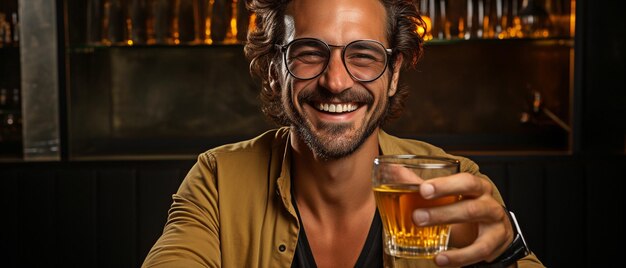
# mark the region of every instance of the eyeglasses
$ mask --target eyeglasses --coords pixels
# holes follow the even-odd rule
[[[334,45],[330,45],[318,39],[312,38],[301,38],[293,40],[286,45],[280,46],[281,52],[283,52],[285,64],[289,73],[295,78],[303,80],[307,80],[315,78],[324,72],[328,65],[331,55],[331,48],[342,48],[341,54],[343,63],[347,71],[353,79],[363,82],[369,82],[378,79],[384,72],[388,64],[388,60],[393,50],[385,48],[383,44],[374,40],[355,40],[344,46]]]

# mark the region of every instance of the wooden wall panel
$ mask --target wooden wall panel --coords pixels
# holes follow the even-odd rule
[[[18,228],[18,196],[17,173],[11,169],[0,169],[0,201],[3,205],[2,212],[0,218],[0,258],[3,264],[9,267],[13,267],[17,266],[17,260],[18,253],[16,245],[18,244],[18,234],[16,231]]]
[[[624,221],[624,182],[626,179],[626,173],[625,171],[626,161],[597,161],[587,165],[585,173],[586,177],[587,198],[586,203],[586,239],[583,244],[586,250],[587,256],[594,256],[587,259],[587,267],[617,267],[624,253],[625,248],[624,243],[624,228],[626,225]]]
[[[55,228],[57,237],[57,267],[96,267],[97,247],[98,243],[96,229],[96,218],[97,214],[96,197],[96,179],[95,172],[88,170],[63,170],[58,173],[56,188],[56,224]]]
[[[138,214],[139,262],[143,262],[148,252],[161,234],[167,218],[168,210],[172,202],[171,196],[177,191],[180,183],[181,172],[177,169],[173,168],[160,168],[158,169],[143,169],[138,172]]]
[[[585,203],[584,166],[577,164],[578,162],[566,163],[551,164],[546,166],[546,190],[545,194],[546,202],[546,217],[544,225],[546,229],[545,238],[545,256],[543,256],[544,264],[550,267],[580,267],[584,260],[580,260],[585,257],[585,251],[583,246],[585,239],[583,235],[585,232],[584,221],[585,213],[583,209]]]
[[[19,267],[49,267],[54,266],[57,256],[55,241],[56,240],[54,227],[55,215],[55,175],[52,170],[35,168],[20,172],[18,176],[17,203],[18,227],[17,225],[18,240],[17,242]]]
[[[0,255],[3,267],[139,267],[148,251],[161,232],[165,222],[172,195],[193,163],[192,161],[151,162],[59,163],[38,163],[0,164],[0,200],[5,204],[0,222]],[[481,172],[489,176],[499,188],[509,208],[516,212],[531,248],[548,267],[614,267],[615,258],[598,258],[598,256],[620,256],[623,251],[624,224],[624,181],[626,177],[626,157],[612,157],[607,160],[556,156],[558,157],[477,157]]]
[[[137,251],[136,212],[136,174],[135,170],[127,168],[123,169],[115,169],[105,170],[98,172],[97,185],[98,185],[97,196],[98,200],[97,229],[98,244],[97,259],[98,267],[138,267]]]
[[[497,187],[506,205],[508,205],[508,182],[506,165],[499,163],[494,163],[492,164],[484,164],[480,165],[480,169],[481,173],[487,175],[494,183]]]
[[[511,164],[508,169],[509,179],[509,187],[508,191],[509,199],[509,206],[510,210],[514,211],[522,230],[529,230],[524,233],[526,241],[537,256],[541,258],[544,256],[545,250],[544,236],[545,232],[544,226],[545,220],[545,202],[544,175],[543,166],[530,163],[522,163],[520,164]]]

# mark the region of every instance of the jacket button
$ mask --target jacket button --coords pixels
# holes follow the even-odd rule
[[[286,246],[284,244],[280,244],[278,248],[280,252],[284,252],[286,250]]]

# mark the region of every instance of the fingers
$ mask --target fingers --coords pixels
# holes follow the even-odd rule
[[[463,200],[449,205],[418,209],[413,212],[413,219],[415,223],[420,226],[447,223],[474,222],[502,222],[506,216],[501,204],[492,197],[493,186],[485,179],[466,173],[456,174],[456,175],[428,180],[422,183],[420,187],[420,192],[424,198],[429,199],[439,198],[445,196],[450,196],[461,195]]]
[[[481,233],[487,233],[490,235],[479,235],[472,245],[462,248],[449,250],[438,254],[435,258],[435,262],[440,266],[448,267],[446,266],[457,267],[478,262],[485,261],[489,262],[493,260],[502,253],[511,242],[506,239],[504,240],[500,237],[506,237],[510,235],[502,225],[495,224],[482,227]]]
[[[446,196],[462,196],[461,200],[455,203],[440,206],[418,209],[413,212],[413,220],[417,226],[426,226],[440,224],[455,224],[456,228],[466,230],[460,234],[451,233],[451,237],[460,236],[455,246],[461,246],[461,248],[451,249],[437,255],[435,261],[439,266],[448,267],[457,267],[483,261],[491,261],[501,254],[512,241],[512,232],[506,212],[498,200],[493,197],[494,186],[486,179],[466,173],[461,173],[450,176],[437,178],[425,181],[420,185],[420,194],[426,199],[435,199]]]
[[[424,198],[428,199],[433,198],[450,195],[461,195],[469,197],[475,197],[486,194],[492,195],[493,190],[493,186],[485,179],[466,173],[461,173],[450,176],[437,178],[425,181],[420,187],[421,188],[420,192]]]
[[[436,224],[449,223],[474,222],[500,222],[506,219],[506,215],[500,204],[490,197],[485,196],[475,199],[467,200],[463,200],[449,205],[418,209],[413,212],[413,221],[419,226],[424,226]]]

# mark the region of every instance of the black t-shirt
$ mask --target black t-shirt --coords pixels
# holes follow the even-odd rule
[[[372,222],[364,245],[354,267],[360,268],[363,267],[383,267],[382,231],[382,222],[377,209]],[[305,231],[295,199],[291,199],[297,214],[301,227],[299,232],[296,250],[291,268],[316,268],[316,263],[309,245]]]

